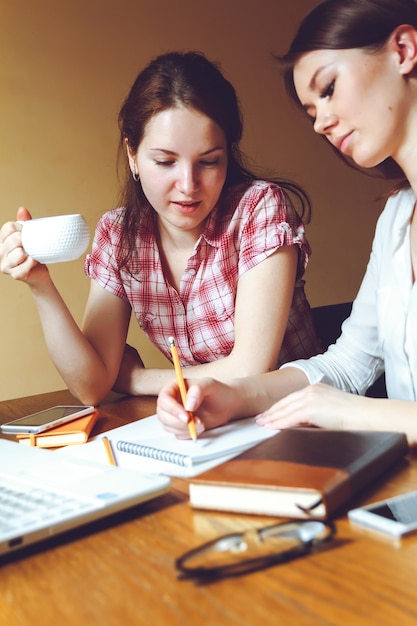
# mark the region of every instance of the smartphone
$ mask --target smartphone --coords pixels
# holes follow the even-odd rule
[[[397,496],[359,508],[350,510],[348,513],[349,520],[364,527],[382,532],[393,537],[399,537],[417,531],[417,491],[413,491],[402,495]]]
[[[36,434],[52,428],[56,426],[88,414],[94,411],[94,406],[54,406],[33,414],[5,423],[0,426],[1,430],[4,434],[16,434],[23,433]]]

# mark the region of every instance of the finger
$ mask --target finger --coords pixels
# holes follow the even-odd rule
[[[262,413],[255,416],[255,419],[258,424],[265,425],[271,422],[275,421],[279,419],[285,419],[285,417],[293,414],[295,410],[294,403],[291,404],[285,403],[285,405],[280,401],[264,411]]]
[[[184,425],[180,424],[179,427],[173,427],[165,423],[161,424],[163,425],[164,430],[179,439],[190,439],[190,434],[189,436],[188,428],[183,426]]]
[[[14,267],[10,269],[9,274],[14,280],[29,282],[29,281],[32,276],[32,272],[33,268],[39,264],[30,257],[27,257],[25,261]]]
[[[7,266],[11,269],[16,268],[24,263],[29,257],[24,250],[20,244],[10,249],[10,251],[6,252],[5,259]]]
[[[0,244],[5,245],[8,241],[10,237],[21,230],[21,226],[15,222],[7,222],[0,228]]]
[[[1,258],[0,263],[2,272],[18,279],[27,275],[34,263],[32,259],[29,258],[20,245],[12,245],[11,247],[9,240],[1,247]]]
[[[20,221],[25,221],[33,219],[29,211],[24,207],[19,207],[17,211],[17,220]]]
[[[185,405],[185,409],[190,412],[194,412],[198,409],[201,404],[203,397],[202,391],[199,385],[193,384],[188,388],[187,395]]]
[[[183,428],[187,425],[188,421],[188,415],[183,408],[183,407],[176,402],[166,402],[163,407],[159,402],[157,405],[157,413],[158,417],[163,424],[172,427],[176,427],[180,424]]]
[[[281,417],[271,420],[264,424],[258,424],[269,430],[282,430],[290,428],[295,428],[310,425],[303,419],[301,419],[294,415],[291,416]]]
[[[183,424],[187,424],[188,420],[188,415],[181,402],[179,389],[176,381],[172,381],[163,387],[163,388],[159,394],[157,402],[157,416],[165,423],[175,423],[179,420]]]
[[[187,396],[185,404],[185,409],[188,411],[195,412],[203,403],[206,404],[219,393],[218,382],[210,378],[205,379],[199,379],[197,383],[188,383],[189,385],[187,392]]]
[[[308,424],[309,421],[303,394],[297,392],[275,404],[261,414],[255,416],[256,423],[267,428],[277,429],[293,427]]]

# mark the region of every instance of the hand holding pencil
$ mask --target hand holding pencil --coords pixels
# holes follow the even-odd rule
[[[187,392],[185,382],[183,376],[178,354],[176,347],[174,338],[169,336],[168,340],[168,344],[170,347],[171,353],[173,360],[176,376],[181,396],[182,402],[185,408]],[[194,442],[197,440],[197,434],[194,414],[187,410],[188,418],[188,428],[190,436]]]

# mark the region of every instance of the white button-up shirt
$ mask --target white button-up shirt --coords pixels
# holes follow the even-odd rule
[[[291,365],[303,370],[312,384],[322,382],[350,392],[362,394],[385,369],[388,398],[416,401],[417,393],[417,285],[413,282],[410,241],[410,223],[417,197],[410,188],[390,197],[378,221],[371,254],[366,273],[348,320],[343,324],[341,337],[326,353],[307,360],[297,361],[283,366]]]

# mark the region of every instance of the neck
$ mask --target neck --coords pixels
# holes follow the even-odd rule
[[[403,137],[396,152],[392,157],[401,168],[409,182],[417,197],[417,92],[416,96],[413,100],[414,106],[410,107],[408,114],[406,116],[406,121],[402,127],[402,130],[398,128],[398,135]]]
[[[156,229],[158,242],[163,248],[168,247],[171,249],[176,249],[180,251],[185,250],[189,250],[193,248],[198,240],[204,228],[204,224],[199,225],[199,227],[191,230],[183,230],[166,223],[158,218],[156,224]]]

